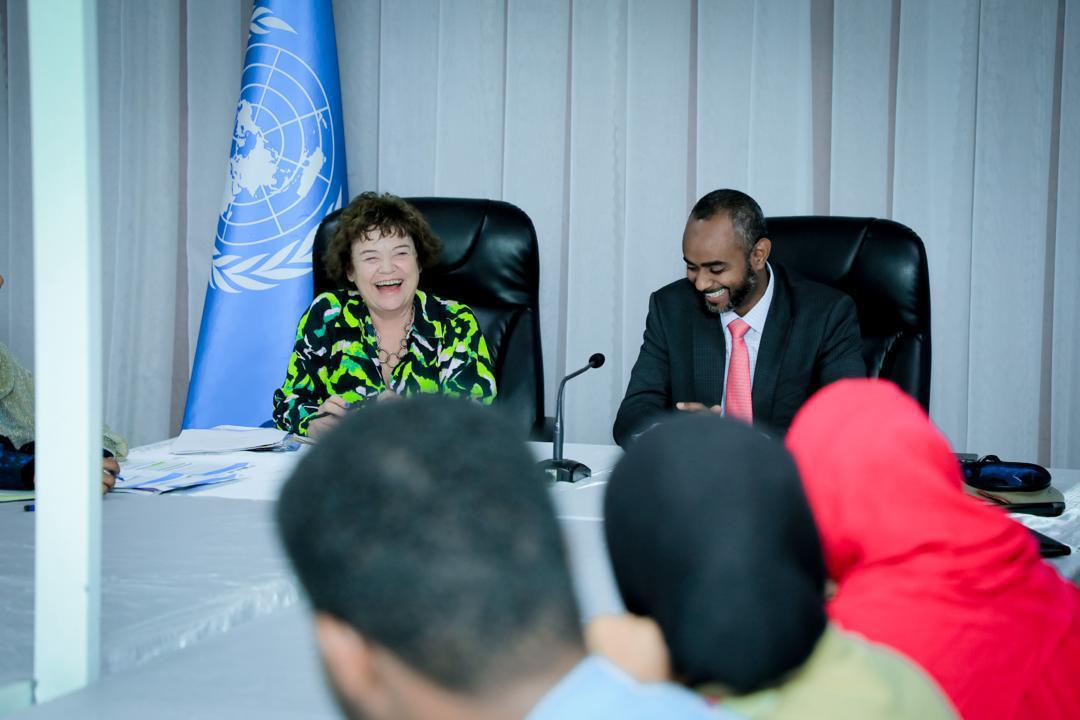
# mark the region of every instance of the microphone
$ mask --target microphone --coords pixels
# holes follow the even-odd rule
[[[574,482],[591,476],[591,469],[587,466],[574,460],[564,459],[563,455],[564,435],[563,410],[563,401],[565,384],[570,380],[593,368],[600,368],[605,362],[605,356],[601,353],[596,353],[589,357],[587,365],[567,375],[562,379],[558,388],[554,431],[553,438],[553,456],[551,460],[546,460],[539,463],[542,469],[555,481]]]

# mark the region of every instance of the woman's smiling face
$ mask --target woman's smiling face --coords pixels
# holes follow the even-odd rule
[[[371,312],[387,315],[403,312],[411,303],[417,289],[420,271],[414,242],[411,237],[398,234],[381,234],[376,230],[353,241],[351,252],[351,266],[346,276],[356,287]]]

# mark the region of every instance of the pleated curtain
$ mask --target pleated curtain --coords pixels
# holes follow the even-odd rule
[[[541,245],[544,359],[549,413],[558,377],[602,351],[609,363],[568,386],[568,440],[604,444],[638,351],[650,292],[682,275],[680,238],[687,211],[698,196],[718,187],[740,187],[756,197],[769,215],[822,214],[888,217],[912,227],[928,245],[933,305],[932,416],[959,449],[1080,468],[1080,14],[1077,0],[343,0],[335,3],[350,186],[399,194],[498,198],[520,205],[536,223]],[[198,329],[221,198],[250,0],[104,1],[99,3],[101,101],[106,420],[139,444],[164,438],[177,431]],[[3,91],[0,95],[0,272],[11,281],[0,293],[0,338],[27,362],[33,361],[26,0],[1,0]]]

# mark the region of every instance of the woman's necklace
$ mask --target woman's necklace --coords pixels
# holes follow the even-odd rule
[[[380,364],[385,366],[391,372],[402,362],[408,351],[409,341],[413,327],[414,321],[414,308],[411,308],[408,322],[404,328],[404,334],[397,349],[393,353],[383,348],[382,340],[376,327],[375,331],[377,342],[377,353]]]

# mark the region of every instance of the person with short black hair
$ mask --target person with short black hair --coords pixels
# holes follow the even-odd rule
[[[842,378],[867,376],[854,301],[839,291],[789,273],[777,263],[769,261],[772,246],[763,212],[755,199],[737,190],[723,189],[707,193],[694,206],[683,231],[682,249],[687,275],[651,294],[643,342],[613,427],[614,440],[624,446],[672,411],[722,413],[782,434],[806,399],[821,386]]]
[[[437,262],[442,245],[418,210],[398,196],[365,192],[356,197],[342,212],[324,259],[328,274],[340,289],[319,294],[300,320],[284,383],[275,393],[273,417],[278,427],[302,435],[318,436],[333,427],[349,408],[359,408],[372,401],[422,393],[437,393],[467,397],[489,405],[497,393],[492,358],[476,317],[466,304],[432,295],[418,289],[420,273]]]
[[[284,545],[314,608],[316,635],[328,675],[342,708],[351,718],[528,718],[532,720],[588,718],[693,718],[709,716],[707,707],[691,694],[670,685],[641,686],[605,660],[586,656],[560,531],[544,481],[522,438],[495,411],[457,400],[430,396],[380,404],[346,419],[301,461],[282,493],[276,510]]]

